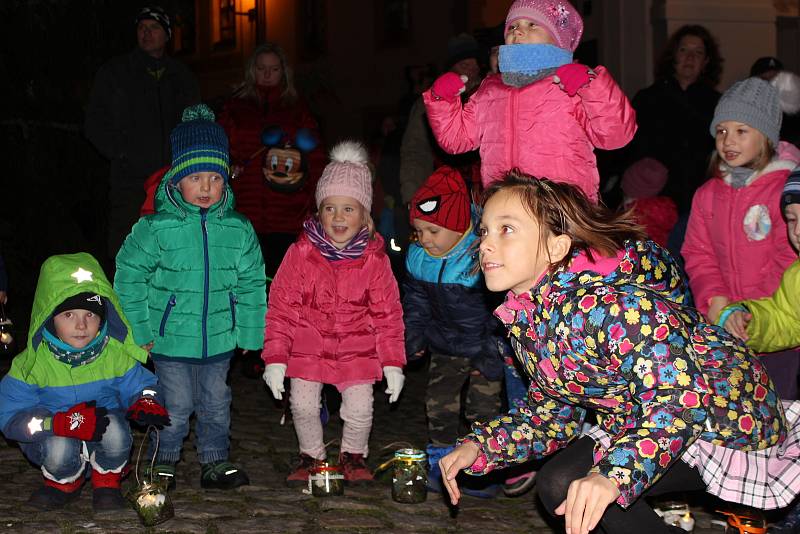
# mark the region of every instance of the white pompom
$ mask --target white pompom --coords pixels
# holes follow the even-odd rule
[[[782,111],[787,114],[792,115],[800,111],[800,76],[790,71],[780,71],[771,82],[778,90],[779,94],[779,99]]]
[[[368,164],[368,157],[366,149],[360,142],[350,140],[341,142],[333,147],[330,152],[330,159],[334,162],[344,163],[346,162],[364,165]]]

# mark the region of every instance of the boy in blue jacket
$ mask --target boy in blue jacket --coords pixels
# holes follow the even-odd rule
[[[457,170],[444,166],[436,170],[416,192],[410,203],[410,221],[418,240],[410,246],[406,259],[407,277],[404,287],[403,307],[406,332],[406,349],[409,359],[418,358],[429,348],[431,353],[426,401],[429,441],[427,449],[429,464],[429,487],[436,492],[440,490],[440,475],[438,460],[451,451],[459,433],[462,387],[469,382],[464,412],[468,420],[490,420],[499,413],[503,365],[494,331],[499,324],[488,309],[484,297],[485,289],[480,275],[475,269],[478,236],[474,231],[472,206],[464,179]],[[473,491],[473,495],[483,497],[493,496],[495,488],[488,491]]]
[[[51,256],[42,266],[35,295],[26,349],[13,360],[10,371],[0,382],[0,429],[6,438],[17,441],[26,457],[42,470],[44,485],[33,492],[28,502],[39,509],[50,510],[61,508],[78,497],[86,476],[84,470],[90,465],[93,489],[93,507],[96,512],[125,509],[127,505],[120,492],[120,480],[130,455],[132,435],[126,418],[141,424],[162,426],[170,423],[167,413],[159,401],[156,377],[141,365],[147,358],[146,352],[136,345],[117,298],[97,261],[87,253]]]

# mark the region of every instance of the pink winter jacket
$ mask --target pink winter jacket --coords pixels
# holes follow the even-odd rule
[[[729,185],[729,176],[712,178],[698,189],[694,197],[684,243],[681,251],[697,308],[707,315],[710,297],[725,296],[732,301],[764,297],[773,293],[778,287],[782,274],[797,257],[788,240],[786,226],[780,207],[781,195],[787,176],[797,164],[798,160],[776,159],[751,179],[746,187],[735,189]],[[786,157],[788,152],[778,150],[782,157]]]
[[[286,376],[335,385],[347,382],[381,380],[383,366],[403,367],[405,363],[404,328],[402,309],[398,288],[380,234],[370,241],[363,255],[357,259],[329,262],[303,233],[287,251],[271,285],[266,319],[265,340],[262,358],[266,364],[283,363],[288,365]]]
[[[603,66],[595,68],[596,78],[571,98],[554,83],[550,76],[526,86],[517,88],[506,85],[499,74],[490,74],[463,107],[460,101],[450,102],[433,97],[430,89],[423,94],[429,121],[437,141],[446,152],[457,154],[480,148],[482,182],[485,187],[502,177],[506,171],[516,167],[529,174],[578,185],[592,201],[598,198],[599,179],[594,148],[615,149],[625,146],[633,137],[636,130],[635,112],[628,99]]]

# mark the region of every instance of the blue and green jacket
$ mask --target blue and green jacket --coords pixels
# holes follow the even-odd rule
[[[469,358],[472,366],[489,380],[500,380],[503,372],[503,362],[497,344],[502,338],[496,334],[501,325],[492,315],[486,301],[486,290],[481,274],[475,271],[477,259],[477,238],[472,225],[457,244],[443,256],[431,256],[419,243],[414,243],[409,247],[406,259],[407,276],[403,285],[403,310],[406,332],[406,354],[410,356],[422,349],[429,348],[435,352]]]
[[[50,435],[51,431],[41,431],[32,436],[27,426],[32,417],[46,418],[82,402],[94,401],[111,412],[123,412],[140,397],[144,389],[158,391],[156,377],[141,365],[147,358],[147,353],[134,342],[130,326],[122,313],[119,301],[97,261],[88,253],[51,256],[42,265],[34,300],[27,345],[24,351],[14,358],[9,372],[0,382],[0,429],[6,438],[21,442],[31,442]],[[99,332],[108,336],[108,341],[100,355],[88,363],[74,366],[56,359],[44,338],[43,331],[55,308],[67,298],[83,292],[97,293],[102,297],[106,308],[106,328]]]

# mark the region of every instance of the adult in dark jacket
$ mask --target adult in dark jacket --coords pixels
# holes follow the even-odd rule
[[[716,41],[705,27],[697,25],[685,25],[677,30],[669,39],[657,64],[655,75],[656,81],[649,87],[638,92],[633,101],[639,127],[631,147],[633,154],[631,162],[647,157],[655,158],[669,169],[669,178],[664,192],[676,202],[680,212],[688,213],[694,192],[705,180],[709,157],[714,148],[714,139],[708,136],[709,125],[720,94],[713,88],[718,84],[723,66]]]
[[[109,256],[113,258],[139,216],[139,210],[144,198],[144,182],[149,175],[170,163],[169,134],[179,122],[184,108],[200,101],[198,81],[184,64],[166,55],[166,46],[171,34],[170,19],[160,7],[144,7],[136,17],[137,47],[130,53],[113,58],[101,67],[96,75],[86,114],[84,127],[86,136],[102,155],[110,160],[108,243]]]

